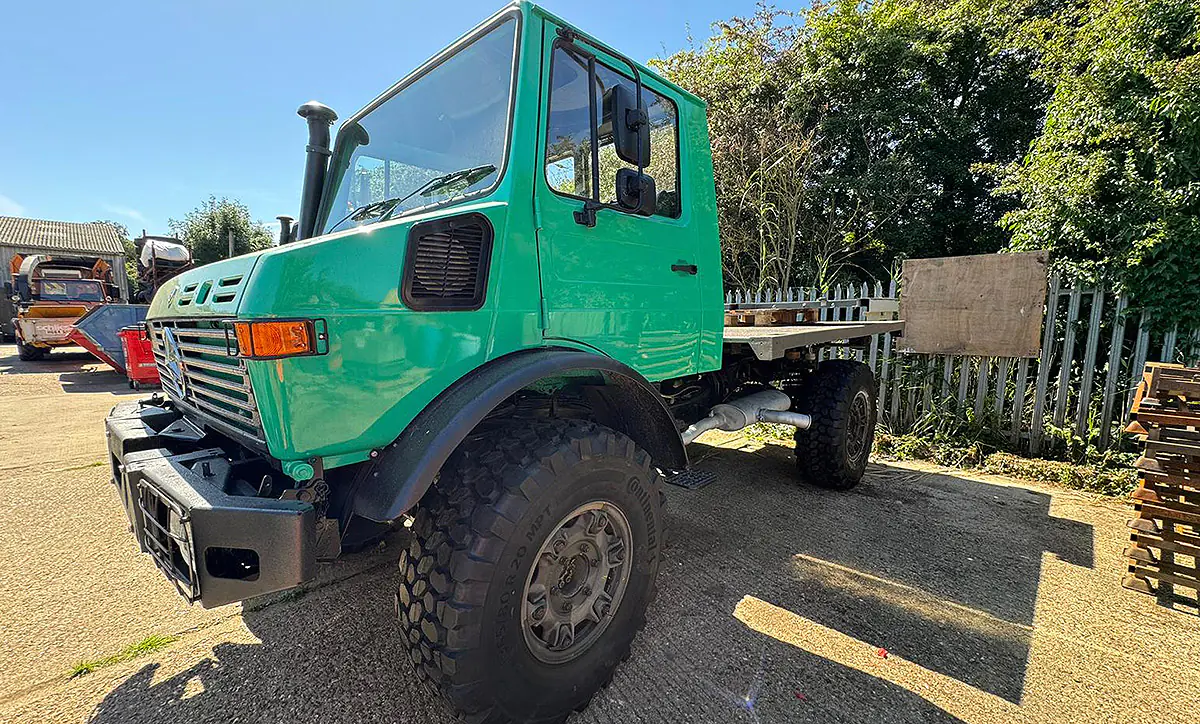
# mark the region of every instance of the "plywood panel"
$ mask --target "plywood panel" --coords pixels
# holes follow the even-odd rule
[[[921,353],[1033,358],[1039,356],[1047,281],[1046,252],[1010,253],[907,260],[903,262],[900,306],[901,316],[907,325],[898,349]]]

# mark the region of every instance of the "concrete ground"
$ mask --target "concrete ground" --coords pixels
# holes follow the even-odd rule
[[[888,722],[1195,721],[1200,704],[1200,617],[1120,588],[1127,508],[1122,502],[1071,491],[914,465],[873,464],[864,483],[850,493],[831,493],[795,484],[789,450],[733,435],[708,436],[690,450],[698,468],[717,473],[715,482],[697,491],[668,487],[671,538],[649,624],[609,688],[571,722]],[[83,355],[54,354],[47,362],[18,363],[13,346],[0,346],[0,512],[0,722],[448,722],[445,710],[409,675],[389,600],[400,541],[337,562],[309,592],[246,610],[238,604],[208,611],[184,605],[148,559],[137,554],[109,480],[101,423],[108,408],[131,394],[120,377]],[[67,675],[75,662],[106,657],[152,634],[174,634],[179,640],[153,653],[70,680]]]

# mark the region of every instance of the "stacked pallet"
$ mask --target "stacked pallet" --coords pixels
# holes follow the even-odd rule
[[[1127,588],[1153,594],[1172,592],[1172,586],[1200,591],[1198,568],[1200,561],[1200,370],[1170,364],[1148,363],[1130,412],[1132,421],[1127,429],[1145,443],[1144,453],[1134,464],[1140,474],[1139,486],[1132,495],[1136,517],[1129,521],[1130,545],[1126,550],[1128,570],[1122,581]]]
[[[818,309],[814,308],[797,308],[737,309],[727,309],[725,313],[725,326],[729,327],[750,326],[790,326],[798,324],[811,323],[818,321]]]

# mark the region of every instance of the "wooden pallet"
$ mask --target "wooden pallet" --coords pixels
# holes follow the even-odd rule
[[[1131,495],[1135,517],[1128,521],[1130,544],[1124,551],[1128,566],[1121,585],[1133,590],[1156,595],[1173,593],[1176,588],[1190,589],[1200,594],[1200,371],[1176,365],[1149,363],[1138,386],[1130,413],[1131,423],[1126,429],[1144,443],[1144,452],[1133,464],[1139,472],[1139,486]]]
[[[756,326],[789,326],[797,324],[798,319],[806,310],[796,309],[754,309],[725,311],[725,325],[733,327]]]
[[[1179,397],[1200,401],[1200,369],[1187,368],[1181,365],[1162,363],[1147,363],[1142,379],[1147,383],[1147,396],[1152,398]]]

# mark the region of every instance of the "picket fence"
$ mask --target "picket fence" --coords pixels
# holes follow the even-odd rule
[[[885,427],[896,434],[929,429],[942,416],[957,415],[1007,438],[1010,443],[1037,456],[1050,436],[1062,438],[1068,433],[1104,451],[1129,444],[1121,432],[1136,384],[1147,361],[1172,361],[1195,365],[1200,351],[1200,330],[1155,332],[1146,313],[1131,309],[1126,298],[1098,286],[1050,276],[1043,319],[1042,351],[1039,359],[985,357],[970,355],[933,355],[898,352],[893,333],[875,335],[865,348],[833,347],[821,353],[826,357],[853,357],[868,364],[879,379],[879,413]],[[836,286],[824,295],[811,288],[776,289],[763,291],[728,290],[726,304],[792,304],[819,305],[822,321],[859,320],[864,312],[861,299],[897,299],[895,280],[885,288],[881,282]]]

